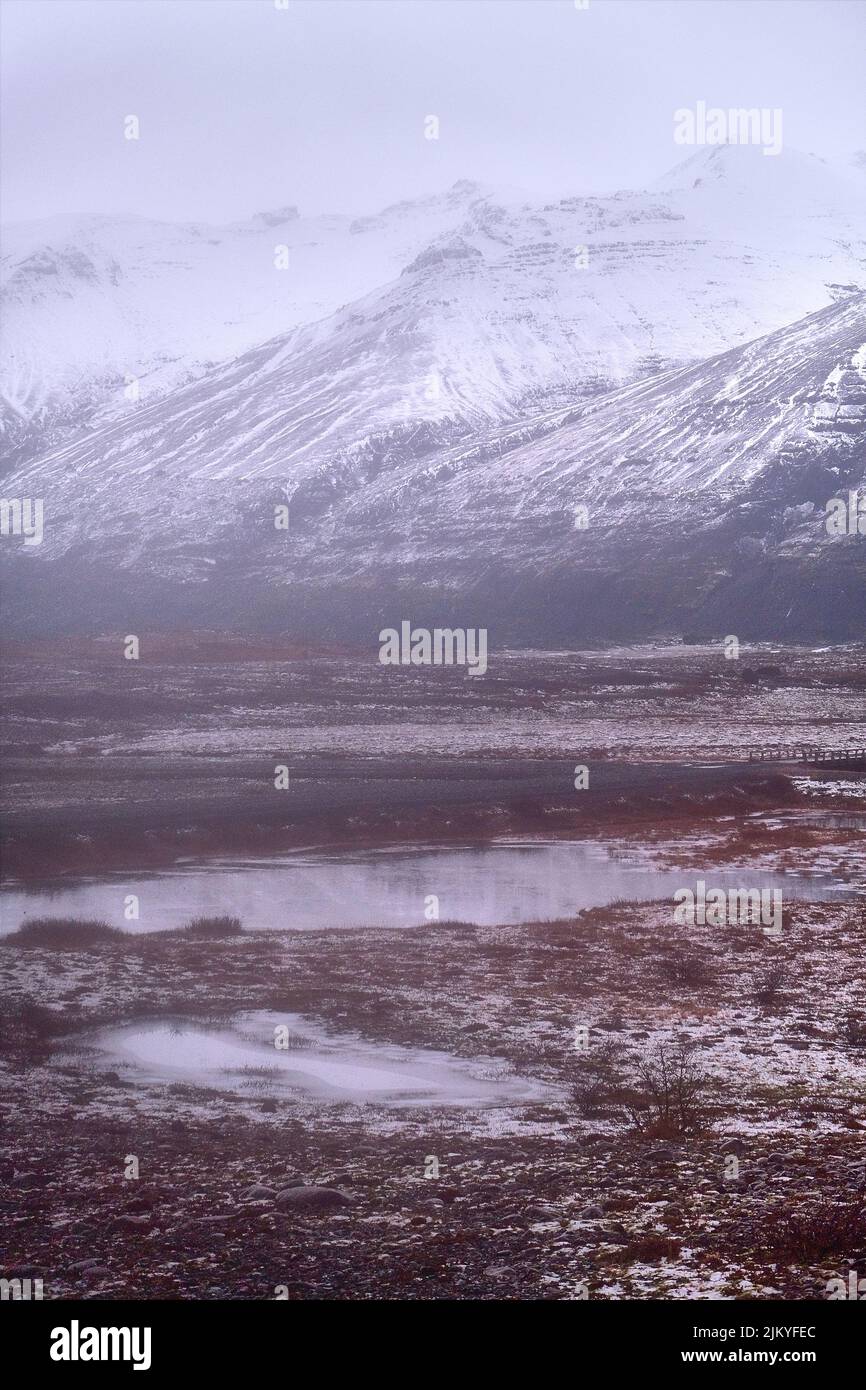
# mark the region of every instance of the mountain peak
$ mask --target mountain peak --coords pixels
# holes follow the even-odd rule
[[[288,205],[283,208],[256,213],[252,220],[257,224],[269,227],[282,225],[288,222],[298,220],[300,216],[298,208],[293,205]]]
[[[856,198],[858,181],[849,169],[843,169],[815,155],[788,148],[773,156],[766,156],[761,145],[725,144],[701,146],[650,186],[652,190],[675,197],[688,197],[695,205],[721,203],[728,212],[734,200],[746,200],[760,207],[761,221],[794,214],[808,216],[816,208],[826,211],[845,206],[850,209],[852,197]]]
[[[463,178],[455,181],[448,191],[449,195],[456,195],[461,197],[473,194],[481,194],[483,191],[483,186],[477,181]]]

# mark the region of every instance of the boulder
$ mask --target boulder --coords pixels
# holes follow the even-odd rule
[[[275,1200],[277,1207],[306,1214],[324,1214],[352,1204],[352,1199],[345,1193],[335,1188],[315,1186],[291,1186],[283,1189],[277,1193]]]

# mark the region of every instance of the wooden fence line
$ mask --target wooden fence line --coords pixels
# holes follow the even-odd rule
[[[760,761],[785,762],[795,761],[813,765],[866,765],[866,747],[835,749],[806,745],[775,745],[770,747],[749,749],[748,758],[749,762]]]

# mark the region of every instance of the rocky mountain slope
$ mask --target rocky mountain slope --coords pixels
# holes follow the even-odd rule
[[[38,605],[41,588],[62,581],[65,602],[117,620],[188,621],[358,636],[359,626],[412,620],[489,626],[510,640],[543,640],[679,629],[735,631],[743,636],[859,633],[866,608],[863,536],[831,537],[824,522],[827,501],[866,484],[866,294],[856,294],[773,334],[692,367],[675,369],[568,409],[529,417],[516,427],[488,431],[461,445],[401,455],[373,472],[342,457],[288,489],[281,479],[186,477],[183,484],[113,468],[60,479],[34,467],[19,479],[23,489],[45,496],[50,513],[41,547],[19,547],[13,600]]]

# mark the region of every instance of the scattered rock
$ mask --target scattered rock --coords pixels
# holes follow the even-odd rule
[[[255,1183],[241,1194],[240,1200],[245,1202],[272,1199],[276,1197],[276,1190],[259,1183]]]
[[[149,1232],[153,1227],[153,1218],[148,1215],[123,1215],[117,1217],[109,1223],[107,1230],[109,1235],[121,1232]]]
[[[142,1188],[134,1193],[124,1205],[124,1214],[137,1214],[149,1212],[152,1208],[158,1204],[159,1198],[153,1190],[148,1188]]]
[[[748,1144],[741,1138],[732,1137],[724,1140],[719,1147],[722,1154],[732,1154],[738,1156],[744,1156],[748,1150]]]
[[[527,1209],[527,1215],[531,1220],[543,1222],[550,1221],[555,1221],[560,1219],[560,1213],[556,1208],[546,1205],[536,1205]]]
[[[609,1230],[603,1229],[597,1232],[602,1241],[608,1243],[625,1245],[630,1243],[631,1237],[628,1233],[621,1229],[615,1229]]]
[[[345,1206],[351,1205],[352,1199],[346,1194],[338,1189],[325,1187],[300,1185],[287,1187],[278,1192],[275,1199],[276,1205],[282,1208],[315,1214],[324,1213]]]

